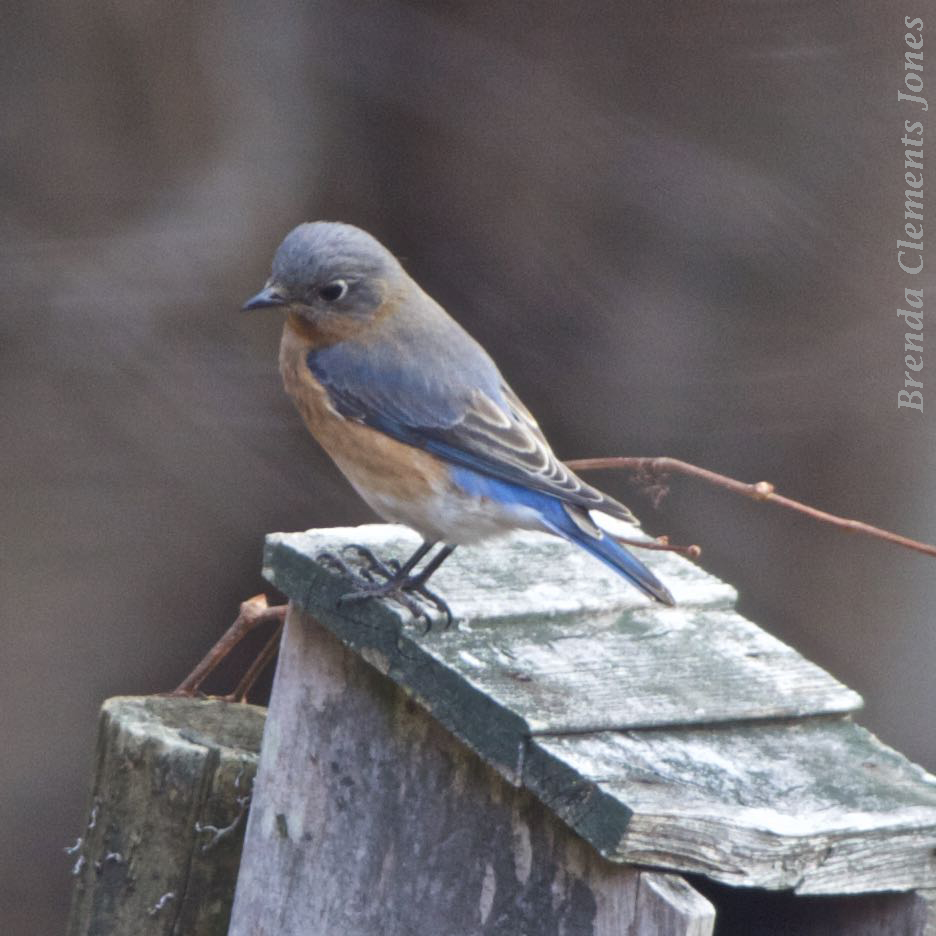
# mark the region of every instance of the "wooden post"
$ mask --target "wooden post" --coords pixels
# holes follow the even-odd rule
[[[210,700],[162,697],[118,697],[106,701],[101,712],[96,766],[86,827],[73,848],[75,885],[67,936],[225,936],[265,714],[262,708]]]
[[[529,793],[510,785],[480,758],[457,741],[389,679],[372,668],[296,606],[290,606],[264,741],[262,771],[258,777],[229,936],[305,936],[321,934],[458,936],[477,933],[532,934],[567,933],[577,936],[705,936],[713,930],[714,910],[680,878],[605,861]]]

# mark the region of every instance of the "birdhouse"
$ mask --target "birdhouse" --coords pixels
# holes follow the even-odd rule
[[[924,934],[936,925],[930,898],[936,885],[936,780],[851,720],[862,700],[830,675],[737,613],[735,590],[678,556],[653,552],[647,562],[675,594],[676,608],[653,605],[584,553],[553,537],[529,532],[457,551],[432,580],[458,619],[455,626],[429,630],[388,601],[339,602],[348,580],[315,558],[324,550],[353,557],[356,543],[385,558],[407,556],[418,543],[413,533],[387,525],[270,535],[265,552],[265,576],[289,597],[290,607],[264,734],[231,921],[231,936],[334,934],[603,934]]]

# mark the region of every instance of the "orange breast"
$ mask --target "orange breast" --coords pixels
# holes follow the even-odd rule
[[[291,397],[308,429],[334,461],[363,498],[385,519],[405,522],[403,517],[387,510],[387,504],[396,501],[420,500],[441,492],[449,485],[447,472],[438,459],[420,450],[399,442],[374,429],[346,419],[339,414],[330,403],[327,391],[307,367],[306,357],[314,344],[308,331],[287,320],[280,348],[280,369],[286,391]]]

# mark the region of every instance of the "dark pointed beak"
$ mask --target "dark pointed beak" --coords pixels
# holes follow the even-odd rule
[[[268,286],[262,290],[246,302],[241,309],[244,311],[251,311],[259,309],[277,307],[285,305],[287,301],[281,292],[274,286]]]

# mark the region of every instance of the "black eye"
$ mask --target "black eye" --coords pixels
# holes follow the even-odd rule
[[[319,288],[318,294],[321,299],[327,302],[334,302],[344,297],[348,290],[348,283],[342,279],[337,279]]]

